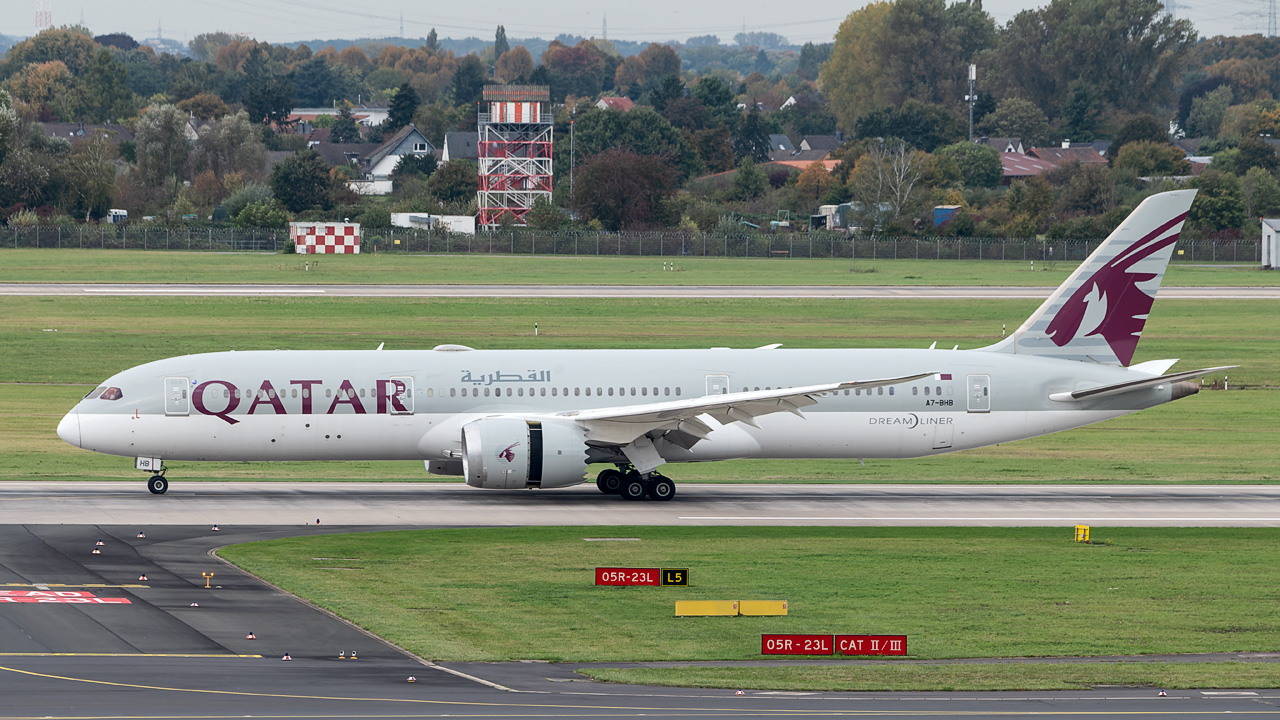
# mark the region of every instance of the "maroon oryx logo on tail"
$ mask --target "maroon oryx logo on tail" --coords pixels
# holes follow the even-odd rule
[[[510,445],[497,453],[497,457],[505,460],[508,462],[514,462],[515,455],[513,450],[519,443],[517,442]]]
[[[1139,262],[1173,245],[1179,237],[1178,233],[1163,235],[1184,220],[1186,212],[1158,227],[1102,266],[1077,289],[1056,313],[1046,328],[1046,333],[1058,347],[1066,346],[1082,332],[1081,324],[1087,316],[1098,320],[1095,326],[1083,329],[1083,336],[1100,335],[1106,340],[1123,366],[1129,365],[1145,322],[1154,301],[1154,294],[1149,294],[1139,286],[1160,276],[1156,273],[1132,272],[1131,268]]]

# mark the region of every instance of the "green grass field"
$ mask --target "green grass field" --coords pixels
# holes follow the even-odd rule
[[[426,658],[438,660],[675,661],[758,659],[761,633],[906,634],[911,658],[968,658],[1274,651],[1280,636],[1280,617],[1274,610],[1280,589],[1280,529],[1114,528],[1093,527],[1093,545],[1071,542],[1071,528],[570,527],[447,529],[292,538],[223,548],[218,554],[244,568]],[[675,600],[769,599],[789,601],[787,617],[673,618]],[[593,567],[689,567],[691,587],[595,587]],[[638,542],[587,542],[601,536],[639,538]]]
[[[1130,662],[1126,663],[1075,663],[919,665],[899,664],[828,666],[801,665],[784,667],[683,667],[642,669],[585,669],[584,673],[600,681],[634,684],[686,687],[735,688],[774,691],[1029,691],[1080,690],[1100,686],[1140,686],[1173,689],[1271,688],[1280,686],[1280,664],[1265,662],[1232,662],[1214,663]]]
[[[0,346],[5,347],[0,384],[0,479],[138,479],[129,460],[92,454],[63,444],[53,432],[59,418],[92,386],[121,369],[170,355],[228,349],[372,348],[385,341],[392,348],[426,348],[442,342],[459,342],[483,348],[752,347],[775,341],[794,347],[924,347],[936,339],[940,346],[978,347],[998,340],[1001,322],[1014,326],[1036,307],[1036,301],[828,300],[675,300],[4,297],[0,301]],[[1089,428],[955,455],[899,461],[741,461],[670,468],[676,481],[974,482],[1274,482],[1280,465],[1280,409],[1271,401],[1280,371],[1280,326],[1274,301],[1162,301],[1156,305],[1136,361],[1180,356],[1179,369],[1240,363],[1230,374],[1232,391],[1215,391]],[[174,463],[173,479],[303,479],[430,480],[418,462],[366,463]],[[540,323],[540,336],[532,336],[532,323]]]
[[[830,285],[982,285],[1057,286],[1074,270],[1077,262],[1035,263],[1018,261],[711,258],[556,256],[366,254],[326,257],[249,253],[166,252],[162,251],[0,249],[0,282],[154,283],[393,284]],[[1263,271],[1253,264],[1174,264],[1163,281],[1170,286],[1263,286],[1280,284],[1280,273]],[[667,262],[675,262],[675,272],[662,269]]]

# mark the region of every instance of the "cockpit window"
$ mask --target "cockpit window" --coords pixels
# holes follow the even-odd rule
[[[123,395],[119,387],[108,387],[100,394],[100,399],[112,401],[121,399]]]
[[[99,386],[87,394],[83,399],[94,399],[100,396],[105,389],[105,386]]]

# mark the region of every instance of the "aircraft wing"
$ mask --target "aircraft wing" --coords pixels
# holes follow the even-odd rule
[[[1144,379],[1068,392],[1051,393],[1048,399],[1059,402],[1074,402],[1088,399],[1111,396],[1173,382],[1187,380],[1221,371],[1232,369],[1240,366],[1224,366],[1170,374]]]
[[[910,382],[938,374],[930,372],[899,377],[858,381],[852,381],[759,391],[739,392],[669,401],[562,412],[558,416],[576,420],[588,429],[588,440],[603,443],[625,445],[654,430],[666,430],[668,439],[689,448],[713,429],[696,418],[701,415],[708,415],[725,425],[737,421],[758,428],[754,421],[756,417],[783,411],[801,415],[800,408],[818,403],[816,396],[856,388],[874,388]]]

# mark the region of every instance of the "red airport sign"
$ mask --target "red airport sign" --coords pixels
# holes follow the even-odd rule
[[[833,637],[829,635],[795,634],[763,634],[761,642],[761,653],[767,655],[834,655]]]
[[[906,648],[907,636],[903,635],[836,635],[835,640],[837,653],[845,655],[864,655],[879,656],[888,655],[903,656],[907,654]]]
[[[128,598],[100,598],[91,593],[83,591],[40,591],[0,591],[0,604],[27,603],[60,604],[132,604]]]
[[[655,586],[660,585],[660,568],[617,568],[597,567],[596,572],[596,585],[617,586],[641,586],[648,585]]]

